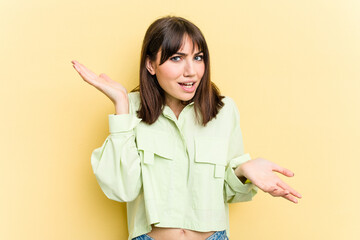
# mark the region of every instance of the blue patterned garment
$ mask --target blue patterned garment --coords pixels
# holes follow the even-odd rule
[[[206,239],[207,240],[229,240],[229,239],[226,235],[226,231],[224,230],[222,231],[218,231],[216,232]],[[141,235],[137,237],[132,239],[133,240],[156,240],[152,238],[146,234],[142,234],[144,235]]]

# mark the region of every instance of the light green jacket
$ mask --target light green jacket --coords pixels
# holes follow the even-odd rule
[[[181,112],[178,119],[167,104],[155,124],[148,125],[136,116],[136,111],[140,105],[139,92],[128,93],[130,103],[129,114],[109,115],[109,134],[102,146],[94,150],[91,156],[91,162],[94,173],[101,188],[108,198],[120,202],[127,202],[127,212],[129,236],[129,240],[137,236],[150,232],[152,223],[159,227],[184,228],[202,232],[226,230],[229,238],[229,216],[228,203],[248,201],[256,194],[257,188],[251,183],[243,184],[235,175],[234,168],[246,161],[250,160],[250,154],[244,154],[239,112],[235,103],[231,98],[226,97],[222,100],[225,104],[216,117],[204,127],[196,123],[193,103],[188,104]]]

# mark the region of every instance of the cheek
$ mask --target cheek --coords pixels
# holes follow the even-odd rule
[[[200,78],[204,75],[205,69],[205,64],[203,64],[199,66],[198,71],[197,71]]]
[[[167,79],[170,80],[177,79],[182,73],[181,69],[177,66],[171,66],[167,65],[169,66],[164,66],[159,72],[159,73],[162,77]]]

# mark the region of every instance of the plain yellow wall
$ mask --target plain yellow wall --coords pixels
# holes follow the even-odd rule
[[[280,239],[360,239],[359,202],[360,129],[360,2],[355,0],[321,1],[314,0],[296,1],[166,1],[127,1],[105,0],[100,1],[0,0],[0,58],[1,74],[0,101],[1,105],[0,226],[0,240],[94,239],[121,240],[127,238],[126,205],[107,199],[98,186],[90,164],[90,152],[102,144],[108,134],[108,114],[115,112],[112,103],[103,94],[83,81],[72,66],[71,60],[76,59],[97,73],[104,72],[130,90],[137,85],[141,42],[147,28],[155,19],[169,14],[182,16],[194,22],[203,32],[210,48],[213,80],[219,87],[222,93],[235,99],[239,108],[246,152],[253,156],[266,158],[294,171],[296,177],[285,180],[304,196],[297,205],[261,192],[250,202],[230,205],[231,239]]]

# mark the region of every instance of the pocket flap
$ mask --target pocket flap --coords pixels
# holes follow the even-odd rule
[[[211,163],[214,164],[225,166],[227,163],[227,157],[228,151],[227,146],[227,142],[226,138],[217,138],[213,137],[207,138],[202,137],[196,139],[195,142],[196,153],[195,162]]]
[[[152,153],[167,159],[173,159],[173,148],[174,150],[173,142],[168,134],[161,132],[149,130],[150,129],[140,128],[142,129],[138,129],[137,136],[136,141],[137,139],[137,145],[138,149]]]

